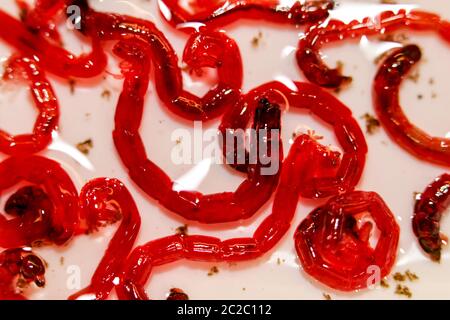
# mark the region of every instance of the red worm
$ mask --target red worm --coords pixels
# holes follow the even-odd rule
[[[221,32],[215,32],[207,30],[192,34],[186,45],[182,58],[190,69],[213,68],[217,69],[218,79],[218,84],[202,97],[198,97],[184,90],[181,70],[178,65],[178,59],[176,54],[168,41],[161,31],[151,22],[128,16],[96,12],[88,9],[85,14],[85,27],[89,34],[96,33],[95,37],[103,41],[112,40],[120,40],[134,38],[145,42],[149,49],[146,57],[149,61],[144,63],[139,59],[139,63],[148,73],[144,78],[148,78],[149,71],[149,62],[153,62],[156,90],[159,97],[167,108],[176,114],[184,118],[194,120],[207,120],[222,114],[225,108],[234,104],[240,96],[243,74],[241,57],[239,49],[234,41]]]
[[[66,244],[74,236],[97,231],[98,228],[122,220],[91,280],[90,286],[72,298],[90,293],[97,299],[103,299],[107,298],[112,288],[114,279],[119,275],[123,262],[128,255],[132,248],[140,228],[140,216],[134,201],[125,186],[119,181],[115,179],[98,178],[87,183],[83,188],[79,198],[75,187],[70,178],[57,162],[38,156],[8,158],[0,163],[0,191],[10,188],[22,181],[33,184],[20,189],[9,198],[5,206],[6,213],[14,217],[10,220],[0,214],[0,247],[11,248],[30,246],[37,243],[54,243],[58,245]],[[3,285],[10,287],[10,282],[2,280],[2,268],[0,259],[0,296],[3,291]],[[15,277],[18,273],[14,272],[8,276]]]
[[[115,128],[113,134],[115,145],[122,160],[134,182],[151,197],[155,199],[166,208],[190,220],[194,220],[205,223],[220,223],[234,221],[247,218],[254,214],[260,206],[267,201],[276,186],[278,179],[278,173],[267,175],[261,175],[261,164],[257,164],[248,170],[248,177],[238,188],[235,192],[228,192],[206,195],[191,191],[174,191],[174,182],[155,164],[148,159],[139,131],[144,105],[144,99],[148,85],[149,63],[145,58],[149,53],[149,49],[145,43],[133,40],[119,42],[115,47],[114,53],[128,62],[128,69],[123,71],[125,78],[123,90],[118,103],[115,119]],[[274,129],[279,128],[279,120],[271,120]],[[279,148],[280,154],[278,158],[282,159],[281,148]],[[272,110],[266,110],[269,114],[274,114]]]
[[[399,89],[402,81],[411,69],[421,58],[421,50],[415,45],[409,45],[402,48],[394,50],[385,60],[378,71],[374,83],[374,100],[376,110],[382,124],[397,143],[412,154],[418,158],[424,160],[447,166],[450,166],[450,139],[431,136],[422,130],[412,124],[404,113],[400,104]]]
[[[450,204],[450,174],[447,173],[442,175],[433,181],[418,198],[415,205],[413,218],[412,220],[413,230],[422,248],[430,257],[433,261],[440,261],[441,255],[441,249],[444,236],[440,235],[440,222],[443,212],[447,209]]]
[[[261,224],[256,230],[252,237],[231,239],[223,241],[217,238],[198,235],[174,235],[152,241],[133,250],[124,265],[124,270],[119,283],[116,288],[119,299],[148,299],[144,288],[151,274],[153,268],[183,259],[208,262],[241,261],[256,259],[270,250],[276,245],[289,229],[291,222],[296,210],[301,187],[308,170],[319,165],[325,170],[334,164],[336,160],[333,154],[325,147],[317,143],[314,139],[307,135],[302,135],[296,139],[282,167],[279,186],[276,192],[272,212]],[[324,153],[329,155],[328,164],[323,161]]]
[[[38,257],[32,253],[31,249],[16,248],[18,249],[8,249],[0,253],[0,300],[25,300],[26,298],[18,289],[14,281],[20,281],[24,286],[32,282],[33,282],[39,287],[43,287],[45,284],[45,269],[44,262]]]
[[[395,262],[399,237],[399,228],[392,213],[379,195],[373,192],[354,191],[331,199],[324,205],[314,210],[299,226],[294,236],[297,252],[305,272],[317,280],[332,288],[344,291],[351,291],[365,288],[379,281],[389,273]],[[379,232],[379,237],[376,244],[373,248],[369,242],[371,233],[375,226]],[[375,225],[370,221],[365,222],[360,215],[368,211]],[[371,283],[375,268],[379,269],[378,280]]]
[[[285,105],[290,108],[297,108],[309,110],[312,114],[331,126],[344,152],[341,160],[337,155],[335,164],[330,170],[322,171],[319,166],[310,170],[301,187],[302,196],[310,198],[321,198],[336,195],[353,190],[360,178],[364,168],[367,150],[367,145],[363,134],[351,111],[332,95],[313,84],[296,82],[291,83],[296,89],[291,89],[279,82],[271,82],[256,88],[243,97],[237,106],[225,114],[219,129],[224,135],[227,130],[234,131],[245,127],[255,107],[261,99],[265,99],[274,104]],[[230,146],[226,146],[225,153],[226,157],[231,156],[226,153]]]
[[[65,243],[76,234],[79,220],[78,207],[78,194],[70,178],[57,162],[38,156],[11,157],[0,163],[0,191],[10,188],[23,180],[41,189],[23,190],[10,200],[6,211],[17,216],[9,220],[0,214],[0,247],[9,248],[31,245],[38,241],[49,241],[60,245]],[[27,212],[21,214],[18,210],[18,204],[29,206]],[[37,215],[36,208],[42,217],[38,219],[31,219]],[[52,205],[48,206],[48,199]]]
[[[106,56],[102,48],[98,39],[91,37],[92,43],[92,51],[88,54],[83,54],[78,57],[62,48],[61,43],[54,43],[55,34],[57,31],[50,36],[45,32],[36,32],[35,28],[38,25],[48,31],[45,27],[52,23],[53,14],[41,16],[39,6],[45,6],[47,1],[38,1],[36,10],[36,14],[30,14],[35,19],[29,20],[25,19],[25,24],[9,15],[0,9],[0,38],[27,56],[39,58],[39,61],[47,71],[64,78],[78,77],[81,78],[88,78],[96,76],[102,73],[106,66]]]
[[[297,1],[293,1],[289,4],[284,5],[278,0],[233,0],[229,1],[221,0],[197,0],[189,2],[190,10],[188,10],[181,5],[179,0],[160,0],[158,2],[161,13],[168,22],[175,27],[183,29],[188,28],[196,28],[195,23],[201,23],[212,29],[216,29],[229,24],[240,19],[248,19],[268,21],[279,23],[297,25],[301,24],[312,23],[323,20],[328,17],[328,10],[333,8],[334,4],[333,0],[314,1],[308,0],[304,2]]]
[[[101,178],[90,181],[86,184],[81,191],[80,196],[80,206],[83,219],[87,221],[88,229],[92,231],[101,226],[114,223],[121,220],[121,224],[109,244],[107,249],[94,274],[88,287],[77,293],[69,297],[69,299],[75,299],[85,296],[94,295],[96,299],[106,299],[114,286],[113,282],[119,275],[123,262],[127,257],[133,246],[139,231],[141,221],[139,213],[135,203],[131,195],[125,186],[121,182],[116,179],[108,179]]]
[[[0,129],[0,152],[12,155],[22,155],[35,153],[45,149],[52,140],[52,132],[56,130],[59,118],[59,106],[54,92],[38,62],[32,58],[17,56],[12,56],[6,64],[6,70],[3,76],[3,80],[10,80],[18,77],[23,78],[29,83],[30,90],[34,102],[39,112],[32,134],[26,134],[13,136]]]
[[[328,67],[323,61],[320,52],[319,52],[323,45],[332,42],[341,41],[345,39],[351,39],[380,34],[388,34],[403,28],[421,31],[423,30],[436,31],[445,41],[450,42],[450,23],[441,19],[438,15],[422,11],[414,10],[408,12],[402,9],[397,12],[387,11],[382,13],[374,19],[367,17],[360,21],[354,20],[349,23],[345,23],[338,20],[331,20],[323,24],[312,26],[304,38],[300,39],[298,51],[296,55],[298,64],[300,68],[309,81],[321,86],[331,88],[337,88],[351,80],[351,77],[343,76],[339,69],[333,69]]]

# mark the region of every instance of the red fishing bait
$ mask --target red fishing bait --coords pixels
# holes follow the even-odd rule
[[[26,249],[18,248],[16,249],[8,249],[0,253],[0,300],[25,300],[26,298],[18,289],[15,282],[21,282],[23,287],[32,282],[39,287],[43,287],[45,284],[45,264],[39,257],[32,253],[31,249]]]
[[[114,49],[115,54],[128,62],[127,69],[123,71],[125,79],[122,93],[119,99],[115,119],[115,128],[113,134],[115,144],[122,161],[129,171],[130,176],[136,184],[150,196],[158,201],[164,207],[188,219],[206,223],[220,223],[234,221],[247,218],[254,214],[270,197],[276,187],[278,179],[278,174],[268,175],[261,175],[260,170],[261,165],[257,164],[248,171],[248,177],[238,188],[235,192],[226,192],[208,195],[192,191],[177,191],[172,180],[155,164],[148,159],[139,131],[144,105],[144,98],[147,91],[149,79],[149,62],[146,58],[150,53],[146,43],[128,40],[119,42]],[[271,120],[274,129],[279,128],[279,119]],[[277,116],[272,109],[261,112],[269,112],[273,115]],[[277,158],[282,159],[282,154]]]
[[[385,60],[378,71],[374,83],[374,97],[375,107],[380,121],[395,141],[405,149],[420,159],[436,163],[450,167],[450,139],[446,138],[433,137],[415,126],[410,122],[402,110],[399,101],[399,89],[402,81],[406,76],[411,68],[420,60],[421,56],[420,48],[415,45],[409,45],[393,51]]]
[[[33,185],[22,187],[8,199],[5,205],[5,212],[14,218],[8,219],[0,214],[0,247],[7,248],[14,248],[34,245],[38,243],[43,244],[53,243],[60,245],[67,243],[71,237],[82,234],[94,232],[100,227],[111,224],[121,220],[121,224],[112,239],[92,279],[89,287],[78,295],[91,293],[98,299],[105,299],[113,287],[113,281],[118,276],[123,260],[127,257],[133,246],[140,227],[140,216],[133,199],[124,185],[116,179],[99,178],[91,181],[84,186],[79,197],[75,187],[70,178],[57,162],[38,156],[26,156],[9,158],[0,163],[0,190],[5,190],[12,187],[23,180]],[[10,282],[3,282],[0,278],[0,295],[5,286],[9,288]],[[18,272],[14,272],[9,276],[16,276]]]
[[[125,263],[123,273],[116,289],[119,299],[149,299],[144,289],[154,267],[174,262],[181,259],[206,262],[243,261],[257,258],[268,252],[276,245],[289,229],[296,210],[302,184],[310,169],[319,165],[325,170],[336,165],[336,160],[333,153],[308,135],[302,135],[297,137],[282,167],[279,185],[275,195],[272,212],[255,231],[252,237],[231,239],[223,241],[217,238],[197,235],[175,235],[155,240],[134,249]],[[324,155],[329,155],[327,162],[323,161]]]
[[[349,23],[345,23],[338,20],[331,20],[323,24],[312,26],[307,32],[305,37],[300,40],[298,50],[296,55],[298,64],[300,68],[309,81],[321,86],[331,88],[337,88],[351,80],[351,77],[342,75],[340,70],[329,68],[323,61],[320,52],[319,52],[323,45],[333,42],[341,41],[345,39],[351,39],[380,34],[388,34],[403,28],[406,28],[419,31],[436,31],[445,41],[450,42],[450,23],[441,19],[439,15],[416,10],[408,11],[401,9],[397,13],[390,11],[383,12],[375,18],[368,17],[361,20],[363,21],[354,20]]]
[[[250,116],[261,99],[265,99],[273,103],[291,108],[297,108],[309,110],[312,114],[331,126],[344,152],[341,159],[338,152],[333,152],[336,163],[332,170],[322,171],[319,166],[310,170],[301,187],[303,197],[312,198],[321,198],[336,195],[353,190],[360,178],[365,165],[367,146],[364,135],[349,109],[332,95],[313,84],[296,82],[291,83],[296,89],[294,90],[279,82],[271,82],[256,88],[243,97],[237,106],[225,114],[219,129],[225,138],[227,130],[245,129]],[[227,150],[236,150],[236,146],[228,145],[224,150],[226,158],[234,158],[234,155],[227,154]]]
[[[227,25],[239,19],[248,19],[268,21],[296,25],[318,22],[328,17],[328,11],[334,7],[334,1],[330,0],[313,1],[309,0],[305,1],[293,1],[289,4],[284,4],[277,0],[197,0],[189,2],[189,10],[181,5],[181,0],[160,0],[158,3],[161,13],[166,20],[175,27],[183,29],[190,28],[197,28],[196,24],[200,23],[205,25],[209,28],[214,29]]]
[[[121,182],[116,179],[112,179],[98,178],[87,183],[80,192],[80,200],[81,218],[87,222],[88,230],[94,231],[99,227],[122,220],[120,226],[109,243],[108,247],[92,278],[89,286],[68,299],[75,299],[85,296],[89,297],[93,296],[97,299],[106,299],[113,288],[115,278],[119,276],[123,262],[127,257],[133,246],[139,231],[141,221],[139,213],[135,203],[131,195],[125,186]]]
[[[221,115],[226,107],[232,106],[239,99],[243,75],[241,55],[235,42],[223,33],[205,30],[192,34],[187,43],[183,55],[183,60],[190,69],[213,68],[217,69],[218,84],[212,88],[201,98],[194,95],[184,90],[182,77],[176,53],[162,32],[158,30],[154,24],[148,21],[128,16],[96,12],[90,9],[84,12],[84,31],[103,41],[112,40],[121,40],[133,38],[145,42],[148,48],[146,56],[147,62],[139,60],[138,64],[153,64],[156,90],[159,97],[167,108],[176,114],[184,118],[194,120],[207,120]],[[149,67],[144,65],[149,74]]]
[[[441,255],[441,249],[444,236],[441,235],[440,230],[440,222],[443,212],[447,209],[450,204],[450,174],[446,173],[437,178],[427,187],[423,193],[419,195],[415,205],[413,218],[412,220],[413,230],[422,248],[430,257],[433,261],[440,261]]]
[[[12,17],[0,9],[0,38],[27,56],[32,57],[37,57],[41,65],[49,72],[64,78],[71,78],[75,77],[84,78],[89,78],[97,76],[105,70],[107,60],[98,38],[90,37],[92,44],[92,51],[88,54],[83,54],[78,57],[63,48],[53,21],[54,16],[53,13],[59,13],[64,6],[64,1],[45,0],[36,2],[36,6],[33,10],[27,11],[31,18],[26,20],[26,14],[24,23]],[[45,9],[47,4],[56,8],[48,14],[41,14]]]
[[[47,241],[58,244],[66,243],[76,232],[79,219],[78,210],[78,194],[70,178],[57,162],[38,156],[11,157],[0,163],[0,190],[5,190],[22,181],[26,181],[36,187],[30,190],[23,190],[12,198],[6,211],[17,216],[9,220],[0,214],[0,247],[9,248],[32,245],[36,241]],[[27,206],[30,210],[21,213],[15,204]],[[37,213],[41,218],[35,219]],[[49,200],[52,206],[47,205]]]
[[[314,210],[299,226],[294,236],[296,249],[305,272],[314,278],[332,288],[344,291],[351,291],[366,288],[371,285],[370,278],[374,276],[372,268],[379,268],[379,281],[389,273],[395,262],[399,237],[399,228],[393,215],[380,196],[373,192],[354,191],[331,199],[324,205]],[[373,248],[369,242],[372,230],[376,227],[380,233],[376,244]],[[369,212],[373,222],[364,220],[362,216],[365,212]]]
[[[12,56],[7,63],[3,79],[8,80],[19,78],[28,82],[33,100],[39,112],[32,134],[26,134],[13,136],[0,129],[0,152],[12,155],[23,155],[35,153],[45,149],[52,140],[52,134],[57,128],[59,117],[59,105],[53,90],[38,62],[32,58],[17,56]]]

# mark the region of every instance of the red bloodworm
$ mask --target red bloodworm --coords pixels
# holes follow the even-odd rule
[[[328,17],[328,11],[334,7],[334,1],[330,0],[316,1],[291,1],[287,4],[283,4],[280,0],[233,0],[229,1],[221,0],[196,0],[189,3],[189,9],[184,8],[181,4],[182,0],[159,0],[158,2],[161,13],[168,22],[175,27],[183,29],[196,28],[196,23],[206,24],[208,28],[215,29],[222,27],[240,19],[248,19],[268,21],[279,23],[296,25],[310,23],[314,23],[323,20]]]
[[[321,198],[335,195],[353,190],[360,178],[364,168],[367,150],[367,145],[363,134],[351,111],[332,95],[313,84],[294,82],[295,91],[280,82],[271,82],[254,89],[245,96],[240,103],[243,107],[231,109],[223,118],[220,129],[224,137],[226,131],[244,128],[256,104],[262,99],[266,99],[276,104],[281,105],[289,104],[289,108],[297,108],[309,110],[312,114],[331,126],[334,130],[337,139],[344,151],[342,159],[338,159],[332,170],[321,171],[320,167],[312,168],[302,185],[302,196],[309,198]],[[228,157],[227,151],[228,145],[224,154]]]
[[[107,60],[102,48],[99,40],[88,35],[92,40],[92,51],[88,54],[83,54],[78,57],[62,48],[60,43],[54,43],[53,39],[33,30],[33,26],[28,26],[20,21],[12,17],[2,10],[0,10],[0,38],[27,56],[37,57],[45,70],[61,77],[68,78],[76,77],[83,78],[88,78],[96,76],[102,73],[106,66]],[[41,26],[47,25],[52,21],[44,21],[50,17],[46,16],[33,15]],[[41,1],[38,3],[45,3],[45,1]]]
[[[32,253],[31,249],[17,248],[12,249],[8,249],[0,253],[0,300],[25,300],[26,298],[23,294],[19,292],[16,283],[19,279],[24,286],[32,282],[34,282],[39,287],[43,287],[45,284],[45,263],[38,257]]]
[[[79,197],[75,188],[70,178],[57,162],[38,156],[8,158],[0,163],[0,191],[8,189],[22,181],[33,184],[20,189],[9,198],[5,206],[5,211],[15,218],[9,219],[0,214],[0,247],[11,248],[26,246],[30,246],[39,241],[52,242],[58,245],[65,244],[73,236],[96,231],[99,227],[122,220],[91,280],[90,286],[72,298],[88,294],[94,295],[96,299],[106,299],[113,287],[113,281],[117,277],[123,262],[131,250],[140,228],[140,216],[131,195],[123,184],[115,179],[99,178],[91,181],[84,186]]]
[[[13,136],[0,129],[0,152],[12,155],[20,155],[36,153],[46,148],[52,139],[52,132],[56,130],[59,118],[59,108],[57,100],[53,90],[38,62],[31,58],[19,56],[14,56],[9,59],[6,66],[6,70],[3,76],[4,80],[14,79],[17,77],[24,78],[29,84],[31,94],[34,102],[39,112],[32,134],[25,134]]]
[[[450,174],[447,173],[442,175],[433,181],[418,198],[415,205],[413,218],[412,220],[413,230],[422,248],[430,257],[433,261],[440,261],[442,244],[445,237],[440,234],[440,222],[443,212],[447,209],[450,204]]]
[[[402,48],[394,50],[384,61],[377,73],[374,83],[374,100],[376,111],[381,122],[393,139],[402,147],[420,159],[450,167],[450,139],[431,136],[411,123],[403,111],[399,101],[400,99],[399,89],[402,82],[412,67],[420,60],[421,56],[420,48],[415,45],[409,45]]]
[[[80,194],[80,203],[82,219],[87,221],[88,229],[92,231],[101,226],[114,223],[119,220],[122,220],[120,225],[114,236],[110,242],[106,251],[94,274],[88,287],[68,298],[71,299],[78,299],[84,296],[88,297],[94,295],[96,299],[106,299],[114,286],[113,282],[119,275],[123,262],[129,254],[133,246],[139,231],[141,221],[139,213],[135,203],[131,195],[125,186],[121,182],[116,179],[112,179],[98,178],[87,183],[83,188]]]
[[[21,11],[20,18],[25,25],[34,33],[38,33],[39,35],[47,38],[59,44],[62,44],[62,40],[57,29],[57,25],[54,21],[64,9],[66,9],[66,0],[36,0],[33,7],[25,0],[16,0],[17,5]]]
[[[151,22],[128,16],[96,12],[88,9],[84,15],[85,28],[89,34],[96,33],[95,37],[103,41],[136,38],[141,40],[147,44],[150,53],[146,58],[153,63],[156,90],[159,97],[167,108],[176,114],[184,118],[194,120],[208,120],[222,114],[225,108],[234,104],[240,96],[240,89],[242,85],[243,71],[241,56],[238,47],[234,41],[226,36],[223,32],[218,32],[205,30],[192,34],[186,45],[182,58],[190,69],[213,68],[217,69],[218,79],[218,84],[214,87],[201,98],[184,90],[181,69],[179,68],[177,55],[162,32]]]
[[[193,191],[177,191],[171,178],[155,164],[148,159],[139,131],[144,105],[144,100],[149,81],[149,73],[150,63],[147,57],[150,49],[146,43],[133,40],[119,42],[114,49],[115,54],[127,62],[127,69],[122,70],[125,78],[122,94],[119,99],[115,119],[115,128],[113,134],[115,144],[122,161],[129,171],[130,176],[141,189],[151,197],[158,201],[161,205],[187,219],[207,223],[220,223],[234,221],[250,217],[268,200],[276,187],[280,170],[270,175],[262,175],[262,166],[259,162],[249,167],[247,179],[242,183],[235,192],[228,192],[206,195]],[[270,121],[271,129],[279,129],[279,115],[273,108],[265,109],[261,111],[277,117],[273,119],[269,115],[261,117]],[[278,160],[282,160],[282,150],[280,146]],[[273,142],[268,136],[268,146]]]
[[[9,158],[0,163],[0,191],[6,190],[23,181],[32,184],[33,190],[22,190],[14,195],[5,210],[17,217],[8,220],[0,214],[0,247],[8,248],[32,245],[36,241],[48,241],[60,245],[66,243],[72,236],[76,234],[79,221],[78,206],[78,194],[70,178],[57,162],[38,156],[23,156]],[[20,205],[26,205],[25,212],[20,212]],[[42,217],[39,219],[31,219],[38,214]],[[41,212],[36,214],[36,208]],[[49,199],[52,205],[47,204]]]
[[[280,183],[276,192],[271,215],[266,218],[256,230],[252,237],[246,238],[236,238],[223,241],[213,237],[197,235],[175,235],[155,240],[134,249],[124,264],[123,274],[116,288],[119,299],[148,299],[144,288],[151,274],[153,268],[183,259],[207,262],[235,262],[255,259],[265,254],[276,245],[289,229],[292,220],[295,213],[302,183],[305,176],[312,167],[321,166],[324,170],[335,165],[336,161],[335,154],[306,134],[297,137],[281,169]],[[328,161],[323,161],[324,154],[328,155]]]
[[[377,193],[369,192],[354,191],[331,199],[324,205],[314,210],[299,226],[294,236],[296,249],[304,271],[315,279],[332,288],[343,291],[352,291],[365,288],[371,285],[371,278],[378,274],[382,278],[388,275],[395,262],[399,238],[399,228],[392,213]],[[376,244],[373,248],[369,241],[375,225],[380,234]],[[373,223],[364,219],[364,214],[368,212]]]
[[[450,42],[450,23],[441,19],[438,15],[422,11],[414,10],[408,12],[402,9],[397,12],[387,11],[382,13],[374,19],[370,17],[366,17],[361,21],[354,20],[349,23],[345,23],[338,20],[331,20],[320,25],[312,26],[304,38],[300,39],[298,51],[296,55],[298,64],[308,80],[320,86],[331,88],[337,88],[351,80],[351,77],[343,76],[339,69],[333,69],[328,67],[324,62],[319,51],[324,44],[366,36],[381,34],[388,34],[403,28],[406,28],[419,31],[436,31],[445,41]]]

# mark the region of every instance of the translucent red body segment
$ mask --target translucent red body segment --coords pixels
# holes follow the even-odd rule
[[[41,188],[45,191],[45,196],[32,199],[38,207],[46,206],[45,216],[48,212],[49,216],[34,222],[32,216],[37,213],[29,212],[22,216],[18,216],[12,219],[7,219],[1,215],[0,220],[0,246],[8,248],[29,245],[36,241],[49,241],[58,244],[66,243],[77,231],[79,219],[78,208],[78,194],[70,178],[57,162],[38,156],[11,157],[0,163],[0,190],[6,190],[20,182],[25,181]],[[13,212],[10,206],[8,211]],[[51,201],[51,206],[47,201]]]
[[[22,288],[17,286],[18,280],[21,280],[24,285],[34,282],[39,287],[43,287],[45,284],[45,263],[30,250],[21,248],[14,248],[12,249],[7,249],[0,253],[0,300],[26,300],[25,296],[21,292]]]
[[[342,158],[335,152],[330,152],[323,157],[321,166],[313,167],[302,185],[302,196],[310,198],[321,198],[335,195],[353,190],[360,178],[364,168],[367,151],[367,146],[364,135],[349,109],[332,95],[314,84],[295,82],[296,91],[279,82],[270,82],[252,90],[241,99],[236,106],[224,115],[219,129],[224,135],[227,130],[235,131],[239,129],[246,129],[248,121],[261,99],[266,99],[272,103],[291,108],[297,108],[309,110],[312,114],[330,125],[334,131],[336,137],[344,152]],[[224,151],[226,157],[231,156],[227,153],[228,147]],[[327,161],[328,165],[324,166]]]
[[[144,43],[133,40],[119,42],[114,49],[115,53],[129,63],[129,67],[124,72],[125,79],[115,116],[115,128],[113,134],[114,140],[117,150],[133,181],[148,195],[156,200],[164,207],[188,219],[206,223],[220,223],[234,221],[250,217],[269,199],[277,184],[278,178],[278,171],[271,175],[262,175],[261,170],[262,164],[257,163],[248,170],[248,177],[238,188],[235,192],[228,192],[206,195],[193,191],[178,191],[175,187],[174,182],[155,164],[148,159],[139,131],[143,110],[144,98],[147,90],[149,79],[149,64],[142,63],[150,53],[149,49]],[[275,119],[270,122],[275,127],[270,129],[279,129],[279,121]],[[282,160],[281,146],[278,150],[278,161]],[[267,110],[263,112],[273,112]]]
[[[331,199],[324,205],[314,210],[299,226],[294,236],[296,249],[304,271],[315,279],[332,288],[343,291],[351,291],[366,288],[371,285],[371,279],[374,275],[373,268],[378,268],[380,280],[388,274],[393,266],[396,258],[399,238],[399,228],[393,215],[380,196],[373,192],[354,191]],[[371,232],[376,227],[380,233],[376,244],[373,248],[369,242]],[[370,222],[358,221],[358,215],[365,213],[369,212],[374,224]]]
[[[181,0],[162,0],[158,2],[161,13],[166,20],[175,27],[183,29],[194,29],[196,23],[204,24],[211,29],[216,29],[232,23],[240,19],[248,19],[268,21],[295,25],[313,23],[323,20],[328,17],[328,10],[332,9],[335,2],[331,0],[315,1],[308,0],[304,2],[296,1],[289,4],[284,4],[278,0],[234,0],[230,1],[220,0],[197,0],[189,2],[189,8],[183,7]]]
[[[422,248],[430,257],[433,261],[440,261],[443,238],[440,233],[440,221],[444,212],[450,206],[450,174],[446,173],[436,179],[427,187],[423,193],[419,195],[415,205],[412,223],[414,233],[418,239],[419,243]]]
[[[450,139],[431,136],[422,130],[412,124],[404,113],[400,104],[400,87],[403,80],[407,75],[410,70],[421,58],[421,52],[418,46],[413,45],[409,45],[402,48],[394,50],[384,61],[377,73],[374,83],[374,97],[375,107],[379,118],[383,126],[397,143],[402,147],[420,159],[450,167]]]
[[[0,10],[0,38],[27,56],[31,57],[36,56],[46,71],[67,79],[75,77],[84,78],[89,78],[97,76],[105,70],[107,59],[98,39],[86,34],[91,40],[93,50],[89,53],[76,56],[62,47],[59,35],[54,20],[65,6],[65,1],[45,0],[36,2],[36,6],[32,9],[28,8],[28,13],[25,17],[24,22],[17,20],[2,10]],[[46,11],[46,15],[41,13]],[[48,8],[52,9],[47,12]]]
[[[32,134],[12,135],[0,129],[0,152],[12,155],[24,155],[36,153],[46,148],[52,140],[52,133],[56,130],[59,119],[59,105],[52,87],[48,81],[38,62],[32,58],[17,56],[13,56],[8,60],[3,77],[4,80],[18,79],[28,82],[33,101],[39,112]]]
[[[197,235],[174,235],[152,241],[133,250],[124,265],[123,274],[119,283],[116,287],[116,291],[120,299],[148,299],[144,288],[154,267],[170,263],[182,259],[209,262],[221,262],[225,261],[232,262],[246,261],[260,257],[272,249],[283,237],[289,229],[296,210],[302,184],[307,176],[309,170],[323,162],[317,161],[330,151],[306,134],[297,137],[282,167],[279,186],[275,194],[272,212],[258,227],[252,237],[223,240],[212,237]]]
[[[183,58],[189,68],[198,69],[206,67],[217,69],[218,83],[201,98],[184,90],[182,76],[176,53],[162,32],[152,23],[148,21],[128,16],[96,12],[91,10],[86,14],[85,27],[88,33],[94,33],[101,41],[134,39],[142,42],[143,52],[132,58],[133,50],[129,45],[125,48],[116,46],[115,51],[118,56],[126,60],[131,59],[136,66],[142,67],[143,70],[134,70],[136,74],[140,74],[147,79],[150,72],[149,65],[151,61],[155,75],[155,85],[159,97],[167,108],[181,117],[192,120],[209,120],[222,114],[226,108],[231,107],[239,99],[243,76],[241,55],[235,42],[222,32],[210,31],[202,28],[199,33],[192,34],[186,45]],[[139,56],[144,54],[148,63],[143,63]],[[122,42],[121,46],[127,46]]]
[[[87,183],[80,192],[80,203],[82,215],[82,219],[86,221],[89,230],[93,231],[97,228],[107,224],[111,224],[121,220],[120,225],[109,244],[107,249],[94,274],[88,287],[76,294],[72,295],[69,299],[76,299],[84,296],[88,297],[95,296],[95,299],[106,299],[114,286],[113,281],[119,276],[122,265],[132,249],[140,228],[141,221],[139,213],[135,203],[131,195],[125,186],[121,182],[116,179],[112,179],[98,178]]]
[[[397,12],[391,11],[385,11],[375,18],[367,17],[360,21],[354,20],[348,23],[337,20],[331,20],[319,25],[312,26],[307,32],[305,37],[300,40],[298,50],[296,55],[298,64],[303,73],[309,81],[321,86],[331,88],[338,88],[344,84],[350,82],[352,77],[344,76],[339,68],[335,69],[328,67],[322,59],[320,51],[323,45],[348,39],[353,39],[368,36],[386,34],[405,28],[417,31],[436,31],[445,41],[450,41],[450,26],[448,22],[441,19],[439,15],[417,10],[406,11],[402,9]]]

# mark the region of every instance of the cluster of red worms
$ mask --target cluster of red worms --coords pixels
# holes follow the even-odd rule
[[[197,0],[193,2],[194,13],[186,11],[177,0],[160,0],[161,12],[168,22],[189,35],[182,61],[191,69],[216,68],[219,82],[201,98],[185,91],[176,53],[162,32],[151,22],[130,16],[99,12],[90,8],[86,0],[37,0],[33,8],[21,0],[16,0],[23,13],[20,21],[0,10],[0,37],[18,51],[7,62],[3,80],[22,79],[27,81],[39,114],[32,134],[14,136],[0,130],[0,151],[11,157],[0,163],[0,190],[7,190],[24,180],[28,185],[15,192],[6,202],[5,211],[11,218],[0,215],[0,246],[7,249],[0,254],[0,299],[25,299],[15,284],[19,281],[44,286],[45,263],[31,251],[34,244],[62,246],[78,235],[94,231],[107,224],[121,222],[87,288],[69,298],[73,299],[90,293],[98,299],[106,299],[114,288],[120,299],[148,299],[145,288],[153,267],[184,259],[199,261],[238,262],[257,258],[271,250],[289,230],[300,197],[313,199],[328,198],[327,202],[309,214],[295,231],[295,246],[304,271],[317,280],[335,289],[349,291],[367,288],[370,275],[368,267],[379,267],[381,278],[388,275],[395,262],[400,231],[392,213],[377,193],[354,190],[364,170],[367,147],[364,136],[351,111],[330,93],[322,88],[336,88],[351,80],[337,69],[331,69],[322,62],[319,51],[322,45],[332,41],[392,32],[401,28],[436,31],[445,41],[450,41],[450,24],[434,14],[418,11],[383,12],[377,18],[347,23],[327,18],[333,6],[332,0],[297,2],[285,7],[275,0]],[[44,72],[69,79],[94,77],[104,72],[108,60],[103,47],[106,41],[114,41],[113,52],[122,62],[123,88],[117,105],[113,135],[115,147],[132,180],[151,198],[156,200],[165,208],[189,220],[212,224],[236,221],[252,217],[274,193],[273,210],[250,237],[223,240],[209,236],[178,234],[158,239],[133,249],[140,226],[140,215],[133,199],[125,186],[117,179],[99,178],[88,182],[79,194],[69,176],[57,162],[35,154],[45,149],[52,140],[52,132],[58,128],[59,112],[58,101]],[[173,180],[149,159],[139,132],[151,71],[158,96],[168,109],[185,119],[206,121],[221,116],[220,131],[254,128],[281,129],[281,108],[286,105],[305,109],[332,127],[343,151],[343,155],[322,145],[310,135],[297,136],[287,156],[283,155],[281,138],[269,136],[264,140],[269,147],[277,138],[280,169],[274,176],[260,173],[266,164],[260,159],[254,164],[230,165],[236,170],[246,173],[247,177],[235,191],[206,195],[193,191],[176,191]],[[297,63],[310,83],[295,82],[295,91],[278,82],[267,83],[244,94],[241,90],[243,74],[242,62],[238,45],[218,28],[242,18],[266,20],[283,24],[304,25],[308,30],[298,44]],[[409,122],[399,105],[399,89],[402,80],[422,55],[416,45],[407,45],[388,54],[380,66],[374,82],[374,104],[381,123],[400,146],[424,160],[446,166],[450,166],[449,139],[430,136]],[[434,260],[439,260],[442,240],[438,230],[441,214],[449,204],[450,176],[445,174],[428,187],[417,202],[413,219],[413,229],[422,247]],[[56,22],[69,6],[75,6],[81,11],[79,32],[92,43],[91,53],[76,56],[63,48]],[[379,238],[375,247],[370,244],[371,230],[378,228]],[[372,222],[361,223],[361,215],[370,215]]]

